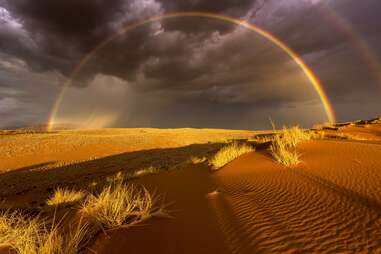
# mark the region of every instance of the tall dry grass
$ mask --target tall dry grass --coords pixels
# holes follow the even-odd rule
[[[255,150],[253,147],[246,144],[241,144],[234,142],[219,150],[210,160],[209,162],[212,167],[213,170],[217,170],[224,166],[233,160],[239,157],[244,154],[251,152]]]
[[[83,214],[93,222],[105,229],[123,226],[123,224],[129,224],[141,221],[151,217],[154,210],[154,200],[150,193],[143,187],[137,187],[133,185],[128,185],[120,181],[118,181],[110,185],[104,189],[98,194],[89,195],[83,204],[80,212]]]
[[[271,152],[275,160],[279,163],[285,166],[290,167],[296,165],[300,163],[300,155],[297,151],[295,146],[291,146],[283,139],[279,136],[278,135],[274,137],[272,145],[270,147]]]
[[[49,223],[45,220],[39,217],[29,217],[17,211],[13,212],[2,212],[0,215],[0,246],[9,250],[9,253],[26,254],[77,254],[84,247],[90,234],[90,228],[88,224],[84,223],[78,223],[77,226],[71,227],[65,230],[62,229],[61,225],[53,223]]]
[[[272,143],[270,147],[271,152],[276,161],[281,164],[288,167],[294,166],[300,163],[300,155],[296,148],[299,143],[305,141],[311,140],[312,134],[309,132],[303,130],[297,126],[288,129],[287,128],[283,128],[282,132],[274,136]]]
[[[79,202],[83,200],[86,196],[86,192],[82,191],[78,191],[64,188],[58,188],[54,191],[53,195],[45,202],[50,206],[58,206],[63,205],[74,204]]]
[[[48,205],[53,205],[56,209],[60,209],[60,204],[77,203],[81,204],[80,209],[74,218],[69,218],[68,224],[66,218],[64,227],[62,222],[56,223],[54,219],[50,221],[39,216],[32,216],[26,215],[19,211],[11,212],[0,212],[0,249],[7,250],[11,253],[24,254],[77,254],[83,249],[96,232],[102,229],[109,229],[126,225],[136,224],[153,216],[168,216],[162,207],[156,206],[156,197],[152,195],[143,187],[137,187],[133,185],[127,185],[125,175],[121,173],[115,175],[112,179],[108,179],[100,188],[94,188],[93,193],[59,188],[54,193],[47,201]]]

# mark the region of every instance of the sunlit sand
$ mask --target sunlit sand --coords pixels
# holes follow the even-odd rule
[[[70,130],[53,131],[25,130],[1,131],[1,160],[0,191],[2,199],[1,210],[10,212],[18,211],[29,218],[50,218],[57,217],[58,231],[67,232],[73,229],[67,225],[80,225],[81,235],[75,239],[78,249],[87,253],[120,253],[128,249],[129,253],[290,253],[303,249],[306,253],[341,252],[352,252],[377,253],[381,251],[381,174],[381,120],[374,120],[332,125],[322,125],[310,130],[297,129],[290,135],[286,130],[259,132],[203,129],[124,129]],[[296,165],[284,164],[275,157],[271,147],[277,136],[284,142],[295,142],[295,150],[299,156]],[[223,164],[216,170],[214,164],[219,150],[227,152],[226,147],[241,149],[241,145],[252,148],[233,156],[222,157]],[[7,253],[10,247],[5,246],[2,253]],[[67,242],[68,233],[63,233]]]

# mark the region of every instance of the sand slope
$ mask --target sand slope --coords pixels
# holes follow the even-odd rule
[[[241,157],[214,174],[206,172],[207,168],[193,168],[138,180],[143,184],[155,189],[160,193],[167,193],[167,200],[173,202],[172,206],[174,219],[153,219],[144,226],[126,230],[118,230],[110,234],[110,238],[100,237],[93,248],[99,253],[381,253],[381,144],[344,141],[311,141],[300,146],[304,163],[293,169],[287,169],[275,163],[265,151],[255,152]],[[219,193],[212,195],[207,194],[217,189]]]
[[[267,150],[263,148],[243,156],[213,174],[207,164],[189,165],[190,155],[207,156],[216,152],[226,139],[250,136],[248,132],[227,132],[216,130],[155,130],[151,129],[123,130],[70,131],[50,133],[0,135],[0,159],[2,172],[0,176],[0,198],[4,201],[25,207],[40,207],[54,187],[61,185],[69,186],[88,183],[94,179],[102,179],[116,172],[133,170],[153,165],[165,171],[169,171],[132,180],[133,184],[141,184],[160,195],[174,218],[153,218],[140,225],[99,234],[87,252],[104,254],[121,253],[301,253],[381,253],[381,123],[367,126],[345,126],[338,131],[330,130],[334,134],[346,133],[364,140],[349,139],[319,140],[302,143],[298,148],[301,154],[303,163],[294,168],[285,168],[275,162]],[[189,145],[196,141],[197,145]]]

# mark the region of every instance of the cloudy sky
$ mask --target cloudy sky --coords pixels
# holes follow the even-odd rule
[[[234,17],[253,23],[277,37],[301,56],[322,82],[339,121],[369,118],[381,115],[381,29],[379,15],[381,11],[381,0],[222,0],[216,1],[201,0],[0,0],[0,129],[45,124],[64,85],[69,83],[53,120],[58,124],[69,124],[80,127],[203,127],[253,129],[269,128],[271,119],[278,125],[299,124],[305,126],[328,120],[318,95],[303,72],[288,55],[268,40],[249,29],[216,19],[204,17],[181,17],[158,20],[127,30],[97,50],[77,72],[73,72],[84,57],[101,43],[116,34],[129,25],[148,18],[175,12],[207,12]]]

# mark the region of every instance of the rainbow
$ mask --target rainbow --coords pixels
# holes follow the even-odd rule
[[[336,13],[333,9],[329,7],[327,3],[321,1],[322,10],[323,10],[322,14],[324,14],[338,30],[350,40],[353,48],[357,51],[357,54],[368,68],[369,72],[381,86],[381,65],[378,59],[373,52],[372,48],[368,44],[368,43],[359,36],[358,32],[351,26],[350,22]]]
[[[119,36],[124,34],[129,31],[149,23],[166,19],[171,19],[181,17],[200,17],[214,19],[223,21],[240,26],[244,27],[262,36],[272,43],[284,52],[299,66],[311,83],[317,93],[324,108],[328,121],[332,123],[336,122],[335,112],[319,79],[297,53],[290,48],[279,39],[265,30],[255,25],[244,20],[218,14],[203,12],[176,12],[153,17],[128,25],[109,38],[105,40],[87,54],[75,68],[67,82],[64,84],[62,89],[59,93],[50,113],[48,120],[48,130],[53,129],[56,116],[66,91],[70,84],[73,77],[78,74],[82,67],[88,63],[97,51],[104,47]]]

